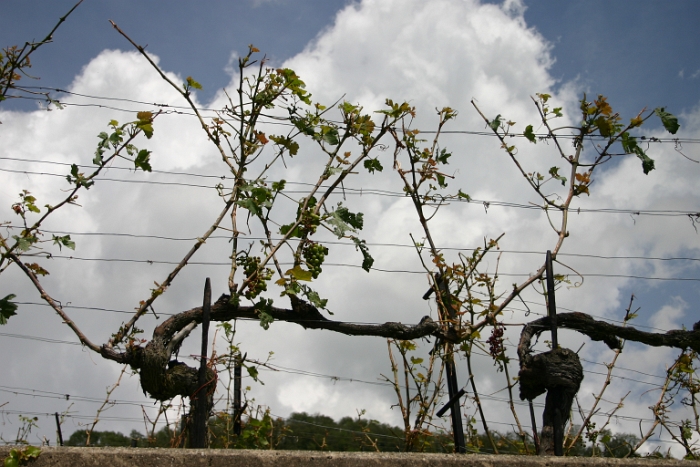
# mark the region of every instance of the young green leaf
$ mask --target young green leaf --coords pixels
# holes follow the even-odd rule
[[[459,189],[457,195],[459,199],[463,199],[470,203],[471,200],[471,196],[461,191],[461,189]]]
[[[622,134],[621,143],[624,151],[628,154],[636,154],[638,158],[642,161],[642,165],[644,173],[647,174],[651,171],[655,169],[655,165],[654,160],[649,157],[636,142],[636,138],[629,135],[630,134],[626,132]]]
[[[326,307],[328,300],[320,298],[319,294],[315,291],[307,287],[303,287],[304,294],[311,304],[317,308],[326,309]]]
[[[528,125],[525,130],[526,131],[522,135],[527,138],[530,142],[535,143],[536,143],[536,137],[533,131],[533,127],[532,125]]]
[[[0,325],[6,324],[8,320],[11,316],[16,315],[16,311],[18,307],[15,303],[11,301],[17,296],[13,294],[9,294],[0,300]]]
[[[281,235],[287,235],[291,228],[293,224],[294,223],[290,224],[282,225],[279,230]],[[297,238],[301,238],[302,234],[301,230],[298,225],[294,230],[289,236],[293,238],[295,237]]]
[[[370,173],[374,173],[375,171],[382,172],[383,168],[381,164],[378,159],[374,158],[372,159],[368,159],[364,161],[364,166]]]
[[[648,174],[655,169],[655,161],[652,159],[645,153],[641,150],[637,153],[637,157],[642,161],[642,165],[644,174]]]
[[[551,167],[549,170],[549,174],[555,179],[561,181],[562,185],[565,186],[567,181],[567,178],[559,175],[558,170],[559,172],[559,167]]]
[[[63,245],[64,246],[73,250],[75,250],[75,242],[72,241],[70,235],[60,236],[53,235],[53,238],[54,244],[58,245],[60,250],[61,249]]]
[[[198,82],[194,80],[191,76],[188,76],[186,80],[186,87],[188,88],[192,88],[200,90],[202,89],[202,85]]]
[[[330,145],[339,145],[339,135],[337,129],[331,126],[325,126],[325,125],[321,127],[322,138],[324,142]]]
[[[662,123],[664,127],[668,132],[675,135],[680,127],[678,123],[677,117],[667,112],[666,112],[664,108],[658,108],[653,112],[660,118]]]
[[[356,214],[351,212],[345,207],[339,204],[335,210],[329,213],[329,216],[326,222],[334,227],[333,232],[339,238],[343,238],[348,230],[355,232],[363,228],[363,213],[358,213]]]
[[[436,158],[437,161],[442,164],[448,164],[448,160],[450,156],[451,158],[451,153],[447,152],[447,150],[443,148],[444,149],[441,149],[440,153]]]
[[[139,151],[139,152],[134,161],[135,167],[136,169],[140,168],[144,171],[151,172],[152,168],[150,164],[150,156],[151,152],[147,150],[143,149]]]
[[[307,281],[311,281],[313,276],[312,277],[312,272],[302,269],[300,265],[296,265],[294,268],[287,270],[285,274],[290,276],[297,280]]]
[[[489,127],[494,131],[497,131],[501,124],[501,114],[498,114],[495,119],[488,123]]]
[[[356,248],[360,250],[363,256],[363,260],[362,267],[365,271],[369,272],[374,262],[373,257],[369,253],[369,249],[366,244],[365,240],[361,240],[356,237],[351,237],[356,246]]]
[[[276,143],[276,144],[285,148],[288,150],[290,156],[293,156],[297,154],[299,149],[299,144],[290,138],[281,136],[271,135],[270,134],[269,138]],[[313,129],[312,132],[313,135]]]

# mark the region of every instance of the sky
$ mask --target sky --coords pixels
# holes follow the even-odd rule
[[[686,213],[699,212],[700,64],[700,38],[694,31],[700,7],[695,1],[637,2],[633,11],[623,2],[582,1],[368,0],[357,2],[335,1],[248,0],[236,2],[210,1],[205,8],[190,2],[87,2],[77,8],[49,43],[32,56],[34,82],[24,77],[20,83],[70,91],[75,94],[51,93],[69,106],[48,111],[40,102],[20,99],[0,102],[0,221],[18,223],[10,208],[23,188],[32,191],[41,206],[61,196],[65,178],[17,172],[67,173],[69,163],[90,164],[99,133],[112,118],[125,122],[147,105],[113,99],[185,105],[107,21],[111,19],[158,60],[159,66],[177,81],[192,75],[204,88],[194,96],[202,108],[221,108],[225,103],[222,88],[230,89],[237,78],[233,65],[252,43],[268,57],[270,65],[294,68],[316,100],[330,104],[341,98],[376,111],[386,98],[408,101],[417,108],[416,128],[429,129],[435,125],[434,108],[448,105],[460,111],[452,130],[483,131],[485,126],[469,102],[473,99],[485,114],[509,117],[520,131],[537,117],[530,96],[545,91],[564,107],[564,123],[577,124],[577,98],[604,94],[626,121],[644,108],[663,107],[679,117],[681,142],[650,144],[648,152],[656,161],[656,170],[645,176],[636,158],[617,159],[595,177],[590,196],[576,201],[575,207],[623,211],[619,213],[583,212],[571,217],[570,233],[559,260],[585,277],[582,286],[559,288],[556,302],[562,311],[583,311],[601,319],[620,320],[632,294],[640,311],[635,324],[661,330],[692,326],[697,321],[699,236]],[[171,173],[142,174],[113,169],[75,205],[55,215],[45,229],[73,235],[76,252],[54,251],[45,285],[51,295],[72,307],[71,316],[94,342],[105,342],[170,267],[157,262],[179,261],[192,242],[142,237],[194,238],[203,233],[218,208],[214,179],[181,174],[220,175],[224,169],[192,118],[172,113],[158,118],[153,139],[137,143],[153,152],[153,168]],[[39,419],[30,440],[55,439],[52,413],[67,411],[64,436],[89,422],[122,368],[80,347],[68,328],[41,301],[26,277],[12,267],[0,275],[0,296],[15,293],[21,309],[0,331],[0,372],[0,432],[6,441],[16,436],[19,414],[36,414]],[[380,375],[391,372],[384,339],[351,337],[276,322],[265,332],[257,323],[239,322],[236,340],[250,357],[263,360],[273,351],[271,364],[280,371],[260,370],[264,385],[250,381],[250,396],[282,418],[294,411],[318,412],[337,418],[367,411],[365,416],[394,424],[401,422],[392,391]],[[537,269],[556,239],[542,212],[498,205],[497,201],[524,204],[537,200],[493,138],[456,133],[441,140],[454,154],[452,186],[492,204],[458,203],[441,210],[431,226],[443,248],[474,248],[504,232],[502,259],[489,258],[488,269],[526,277]],[[420,298],[429,285],[408,236],[422,233],[406,198],[370,195],[372,189],[400,191],[399,177],[387,170],[379,176],[358,175],[348,186],[368,193],[346,197],[347,204],[365,213],[364,235],[380,269],[412,273],[365,271],[346,267],[326,267],[317,285],[337,320],[417,323],[423,315],[435,313],[434,306]],[[678,352],[628,344],[619,359],[602,413],[624,398],[624,405],[611,420],[610,430],[637,433],[640,416],[647,425],[665,370]],[[226,291],[226,267],[227,243],[223,237],[206,244],[191,263],[155,307],[163,316],[200,305],[204,278],[211,276],[215,298]],[[73,2],[7,1],[0,17],[0,46],[43,38]],[[120,404],[103,413],[97,430],[144,431],[143,413],[156,412],[128,371],[111,397]],[[493,428],[510,431],[513,418],[503,400],[505,380],[487,357],[478,358],[474,373]],[[589,407],[613,355],[607,347],[563,331],[565,346],[579,351],[587,372],[579,395],[582,407]],[[544,312],[542,297],[531,291],[503,317],[509,323],[522,323]],[[550,146],[518,144],[519,156],[533,170],[547,170],[557,158]],[[306,160],[277,175],[300,182],[314,177],[314,150],[305,144]],[[359,264],[359,255],[351,246],[332,247],[328,263]],[[640,135],[669,138],[652,119]],[[654,437],[648,448],[669,449],[667,434]],[[139,323],[148,336],[158,321],[151,315]],[[197,338],[190,338],[181,355],[197,353]],[[458,363],[459,386],[466,384],[466,363]],[[507,330],[511,344],[517,342],[519,326]],[[672,408],[678,419],[686,417],[678,400]],[[518,406],[520,420],[529,420],[526,406]],[[474,413],[473,401],[465,398],[465,412]]]

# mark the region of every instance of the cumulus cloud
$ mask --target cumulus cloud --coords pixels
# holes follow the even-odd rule
[[[530,95],[548,91],[568,112],[561,125],[576,122],[576,86],[559,86],[547,71],[552,63],[549,44],[524,22],[522,3],[482,4],[475,0],[367,0],[349,5],[304,51],[283,64],[296,70],[316,100],[329,104],[342,97],[371,111],[382,107],[385,99],[408,100],[419,112],[414,126],[428,131],[435,127],[435,107],[451,106],[461,113],[450,129],[481,131],[485,125],[471,105],[473,99],[488,116],[501,115],[516,122],[517,132],[538,121]],[[185,182],[192,186],[102,181],[79,199],[83,208],[73,207],[46,226],[61,232],[117,232],[191,238],[201,234],[222,205],[211,180],[110,170],[105,176],[134,181]],[[400,321],[412,323],[435,312],[431,304],[420,299],[428,285],[418,257],[411,248],[373,247],[377,268],[418,272],[414,274],[366,273],[355,268],[329,268],[317,284],[338,319],[366,322]],[[502,257],[487,259],[490,272],[499,267],[505,289],[543,264],[541,255],[517,254],[512,251],[545,251],[557,240],[543,212],[477,203],[457,203],[443,208],[431,222],[437,244],[449,248],[474,248],[504,232]],[[239,323],[237,339],[250,356],[261,358],[273,350],[273,362],[283,367],[377,383],[389,370],[385,341],[371,338],[350,338],[275,322],[267,332],[255,323]],[[132,112],[72,107],[60,112],[0,112],[0,157],[89,164],[98,135],[112,117],[127,122],[143,104],[120,103]],[[646,177],[634,157],[617,162],[595,176],[591,197],[577,201],[582,208],[685,210],[698,206],[697,168],[666,145],[650,147],[658,169]],[[697,255],[697,236],[685,218],[582,213],[570,216],[570,237],[561,253],[610,256],[664,256],[685,252]],[[282,416],[296,409],[339,416],[356,416],[356,410],[368,409],[367,416],[398,424],[391,387],[272,372],[263,374],[264,386],[252,384],[252,396]],[[66,303],[128,311],[149,293],[153,281],[162,281],[171,266],[159,264],[99,263],[56,259],[49,262],[48,290]],[[3,354],[21,355],[32,371],[18,373],[16,361],[2,360],[0,370],[24,388],[52,387],[66,393],[101,395],[120,369],[76,348],[4,338],[0,342]],[[474,199],[526,203],[538,201],[493,138],[468,134],[447,135],[442,143],[453,152],[451,187],[460,187]],[[76,93],[182,105],[177,96],[135,52],[105,51],[85,66],[70,88]],[[152,150],[155,169],[213,174],[221,173],[221,163],[193,117],[181,116],[173,106],[156,119],[156,136],[137,143]],[[365,195],[348,197],[347,204],[366,213],[365,238],[371,243],[409,245],[411,232],[419,239],[423,235],[408,199]],[[178,261],[192,242],[77,236],[76,256]],[[557,300],[561,307],[611,317],[620,315],[632,279],[588,277],[581,287],[561,287]],[[215,295],[226,290],[226,266],[189,265],[156,307],[156,313],[173,313],[199,305],[204,277],[212,277]],[[698,270],[659,262],[628,260],[607,261],[561,254],[562,265],[585,274],[666,276]],[[42,202],[55,199],[67,185],[62,177],[0,173],[3,220],[11,217],[8,207],[22,188],[30,189]],[[74,337],[43,307],[25,305],[2,331],[75,341]],[[511,418],[500,398],[507,383],[488,357],[474,357],[475,372],[492,420],[508,423]],[[96,342],[104,342],[129,315],[74,309],[76,320]],[[517,141],[520,158],[527,170],[546,172],[553,165],[563,165],[551,146]],[[348,188],[401,191],[388,151],[381,156],[387,170],[380,176],[359,175],[348,183]],[[39,297],[20,274],[8,271],[0,294],[17,293],[20,301],[39,302]],[[198,255],[198,262],[226,262],[230,253],[225,239],[211,239]],[[66,166],[7,161],[4,167],[27,171],[67,174]],[[669,320],[659,327],[682,325],[681,306],[671,298],[655,316]],[[315,157],[307,145],[304,164],[284,173],[289,181],[310,177]],[[359,254],[350,247],[333,248],[328,262],[359,264]],[[683,137],[699,137],[700,109],[683,117]],[[132,377],[114,394],[117,398],[146,401]],[[580,355],[599,363],[605,354],[596,343],[587,343]],[[533,312],[543,314],[541,297],[532,291],[524,296]],[[37,411],[55,412],[67,403],[37,401]],[[525,307],[517,305],[506,316],[515,322],[526,321]],[[584,401],[601,381],[597,376],[586,376]],[[572,334],[566,344],[575,350],[586,339]],[[126,431],[142,426],[122,421],[109,427]],[[196,339],[191,339],[181,355],[197,354]],[[631,357],[625,364],[631,369],[644,368],[645,362]],[[147,335],[158,321],[151,315],[142,323]],[[221,94],[205,107],[220,107],[226,102]],[[185,81],[175,70],[166,70],[175,83]],[[460,384],[466,384],[465,362],[460,361]],[[138,421],[141,408],[123,410]],[[80,405],[80,414],[90,413],[94,406]],[[509,331],[510,342],[517,342],[517,328]],[[521,420],[529,419],[525,407],[519,407]],[[83,104],[80,97],[69,97],[65,102]],[[455,251],[447,251],[450,260],[457,259]]]

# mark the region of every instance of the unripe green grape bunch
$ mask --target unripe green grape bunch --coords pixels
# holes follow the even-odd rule
[[[318,277],[322,271],[321,266],[329,250],[322,245],[314,242],[312,242],[304,249],[303,253],[307,266],[314,279]]]

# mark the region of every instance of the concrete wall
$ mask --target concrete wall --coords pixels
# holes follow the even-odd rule
[[[681,466],[700,467],[700,462],[650,459],[606,459],[596,458],[470,455],[402,453],[368,453],[346,452],[231,450],[187,450],[132,448],[95,448],[49,447],[43,449],[38,459],[30,461],[28,465],[34,467],[222,467],[327,467],[416,467],[441,466],[497,467],[515,466],[530,467],[620,466],[663,466],[672,467]],[[0,464],[8,454],[11,447],[3,446],[0,450]]]

